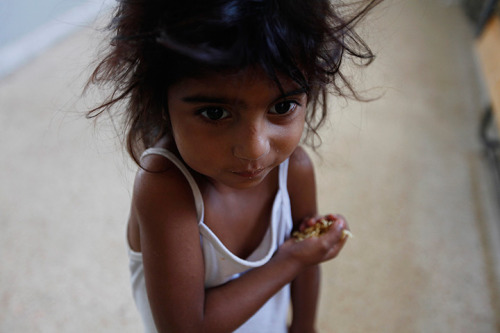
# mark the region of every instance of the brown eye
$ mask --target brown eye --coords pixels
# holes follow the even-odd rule
[[[284,101],[276,104],[271,108],[270,113],[280,114],[285,114],[289,112],[294,110],[297,106],[297,103],[292,101]]]
[[[225,118],[229,116],[229,114],[225,109],[218,107],[208,107],[210,108],[205,108],[201,110],[200,109],[200,114],[206,118],[213,121],[220,120]]]

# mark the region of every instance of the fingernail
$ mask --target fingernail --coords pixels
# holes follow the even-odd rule
[[[336,216],[332,214],[328,214],[325,218],[330,221],[334,221],[337,220]]]
[[[344,226],[341,220],[339,219],[334,222],[334,227],[335,225],[336,230],[340,231],[345,228],[344,227]]]

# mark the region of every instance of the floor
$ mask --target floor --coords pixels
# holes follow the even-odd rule
[[[320,212],[341,212],[348,218],[354,237],[337,259],[323,266],[322,292],[318,324],[319,332],[437,332],[500,332],[500,219],[498,202],[477,134],[480,111],[487,101],[474,51],[474,31],[460,9],[452,0],[388,0],[371,15],[363,32],[378,57],[372,66],[361,72],[353,70],[352,77],[367,96],[380,97],[371,103],[333,100],[330,121],[322,131],[323,144],[314,156],[317,173]],[[134,166],[122,151],[111,123],[95,125],[83,118],[83,112],[94,105],[97,95],[80,96],[101,38],[99,31],[88,27],[58,44],[21,69],[0,81],[0,149],[2,153],[0,180],[0,332],[140,332],[141,326],[130,294],[124,236]]]

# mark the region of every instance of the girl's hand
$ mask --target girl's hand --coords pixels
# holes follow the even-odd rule
[[[342,215],[328,215],[323,217],[307,218],[303,221],[299,227],[299,231],[303,232],[308,228],[313,226],[321,220],[325,219],[334,223],[319,236],[309,237],[299,241],[293,238],[286,241],[281,247],[279,252],[284,252],[288,254],[297,261],[306,266],[320,263],[335,258],[343,247],[346,241],[344,230],[349,230],[348,225],[345,219]]]

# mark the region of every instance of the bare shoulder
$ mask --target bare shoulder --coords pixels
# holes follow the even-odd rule
[[[195,233],[197,225],[196,208],[192,191],[189,183],[182,172],[170,161],[161,155],[149,155],[142,160],[142,167],[138,170],[135,178],[129,224],[129,239],[132,249],[142,251],[146,238],[151,239],[166,233],[183,232],[190,230]],[[175,221],[186,221],[181,224],[175,224]]]
[[[316,188],[314,166],[312,161],[308,154],[303,148],[299,146],[290,157],[289,162],[288,180],[287,183],[290,199],[293,219],[295,224],[299,223],[304,218],[316,215],[317,211],[316,202]]]
[[[188,194],[188,197],[192,199],[192,193],[188,181],[180,170],[169,160],[162,156],[153,154],[145,157],[135,177],[134,188],[133,204],[137,205],[137,208],[143,208],[142,211],[146,212],[149,206],[161,203],[165,204],[167,199],[170,202],[179,200],[183,196],[173,196],[173,194]]]
[[[300,176],[302,174],[314,173],[314,167],[311,159],[305,149],[300,146],[298,146],[295,150],[290,157],[289,162],[289,174],[292,173],[292,175],[296,173]]]
[[[137,208],[146,213],[148,208],[152,205],[163,202],[169,197],[169,193],[174,192],[190,192],[188,181],[177,166],[168,158],[158,153],[144,155],[140,160],[140,166],[136,174],[134,184],[133,207]],[[165,148],[168,143],[162,140],[154,146],[158,148]]]

